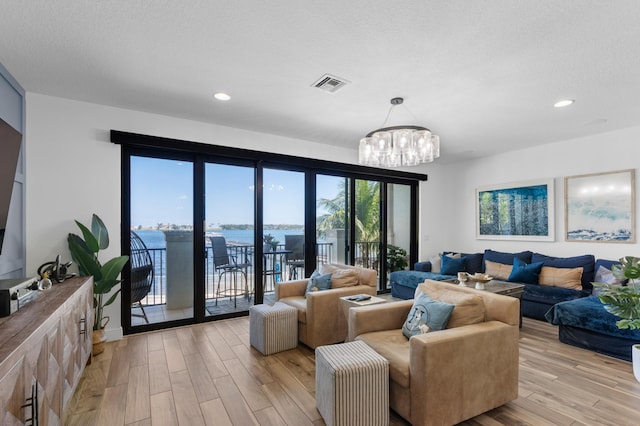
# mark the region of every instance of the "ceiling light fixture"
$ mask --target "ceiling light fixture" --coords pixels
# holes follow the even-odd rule
[[[412,166],[431,162],[440,156],[440,145],[439,136],[432,134],[430,130],[424,127],[412,125],[405,125],[385,127],[395,107],[403,104],[404,98],[396,97],[391,100],[391,105],[381,129],[372,131],[359,141],[359,163],[364,165],[389,167],[406,166]]]
[[[554,106],[556,108],[560,108],[565,107],[571,105],[576,101],[572,99],[564,99],[566,100],[561,100],[555,103]]]
[[[219,92],[214,94],[214,98],[221,101],[227,101],[231,99],[231,98],[228,94],[221,92]]]

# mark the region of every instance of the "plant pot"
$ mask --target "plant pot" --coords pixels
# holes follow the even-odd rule
[[[104,352],[105,346],[105,342],[104,329],[97,330],[93,330],[92,338],[93,348],[92,352],[94,356]]]
[[[633,345],[632,348],[632,359],[633,369],[634,375],[637,381],[640,382],[640,345]]]

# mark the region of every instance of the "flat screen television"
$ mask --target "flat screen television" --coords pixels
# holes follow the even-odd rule
[[[0,119],[0,255],[2,251],[3,244],[10,206],[21,143],[22,135],[4,120]]]

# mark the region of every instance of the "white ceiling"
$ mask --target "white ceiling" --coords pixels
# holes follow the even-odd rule
[[[424,125],[440,136],[444,163],[627,127],[640,125],[640,0],[456,0],[452,1],[402,0],[279,0],[180,0],[3,0],[0,9],[0,61],[27,91],[243,128],[329,144],[355,148],[360,137],[383,124],[391,97],[404,96],[406,110],[418,119],[413,124]],[[326,72],[352,82],[333,95],[310,86]],[[575,105],[562,109],[552,108],[553,102],[566,98],[576,99]],[[212,99],[213,92],[227,91],[233,99],[225,103]]]

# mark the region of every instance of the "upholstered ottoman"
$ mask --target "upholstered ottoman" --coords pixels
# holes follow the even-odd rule
[[[297,309],[281,302],[277,302],[273,305],[261,304],[251,306],[249,310],[250,324],[250,344],[263,354],[267,355],[295,348],[297,347],[298,337],[297,324],[298,326]]]
[[[387,360],[361,341],[356,341],[340,344],[316,347],[316,405],[327,426],[342,425],[358,426],[389,425],[389,395],[388,384],[389,368]]]

